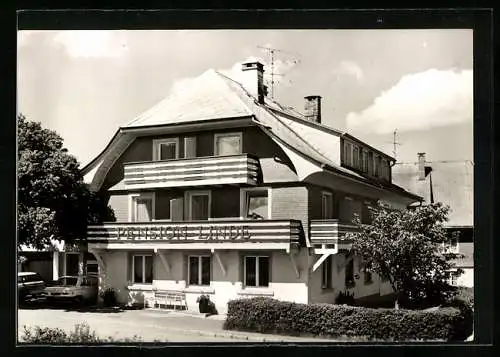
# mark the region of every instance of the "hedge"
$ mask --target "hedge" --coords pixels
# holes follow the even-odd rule
[[[229,302],[227,316],[223,329],[267,333],[294,335],[309,335],[331,337],[360,337],[370,340],[388,340],[392,341],[429,340],[463,341],[471,334],[472,326],[468,326],[462,313],[459,309],[452,307],[445,307],[435,310],[425,311],[385,309],[375,309],[342,305],[322,304],[303,304],[279,301],[272,298],[260,298],[234,300]]]

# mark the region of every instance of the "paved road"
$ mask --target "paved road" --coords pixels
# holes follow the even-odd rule
[[[223,320],[217,317],[206,318],[178,313],[169,313],[165,311],[133,310],[109,313],[101,312],[83,312],[44,308],[42,309],[18,309],[18,339],[23,336],[23,325],[29,326],[58,327],[68,331],[73,330],[75,324],[86,322],[100,337],[131,338],[135,335],[141,337],[144,342],[152,342],[156,340],[170,342],[242,342],[246,341],[257,342],[285,342],[332,341],[325,340],[269,335],[250,333],[226,331],[222,330]]]

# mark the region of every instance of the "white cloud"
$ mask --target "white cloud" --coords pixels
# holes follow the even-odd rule
[[[244,82],[244,78],[242,75],[242,64],[248,62],[254,62],[258,61],[264,65],[264,79],[267,85],[270,86],[270,65],[261,57],[250,56],[243,61],[240,61],[236,63],[229,68],[223,69],[215,69],[220,73],[230,78],[235,81],[240,83]],[[197,77],[184,77],[174,81],[170,89],[171,94],[189,89],[190,86]],[[275,73],[285,73],[294,67],[296,63],[289,61],[274,60],[274,69]],[[274,80],[275,82],[275,86],[279,85],[284,86],[289,85],[286,79],[283,80],[282,76],[275,76]]]
[[[54,38],[55,42],[64,46],[70,56],[75,57],[91,58],[108,57],[118,57],[122,55],[127,48],[118,35],[119,31],[91,30],[70,30],[59,32]]]
[[[355,77],[358,81],[362,81],[364,78],[364,72],[360,66],[354,62],[350,61],[344,61],[346,60],[342,61],[341,61],[339,65],[333,70],[333,73],[338,76],[341,75],[345,75]]]
[[[431,69],[423,72],[403,76],[398,83],[375,99],[373,104],[365,110],[356,113],[352,112],[347,115],[346,120],[347,127],[352,130],[382,134],[391,132],[396,128],[400,131],[425,130],[430,128],[451,125],[471,121],[473,116],[473,70],[464,70],[460,71]]]

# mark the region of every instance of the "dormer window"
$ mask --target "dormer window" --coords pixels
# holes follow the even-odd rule
[[[223,134],[215,134],[214,139],[214,152],[215,156],[237,155],[242,153],[242,133],[225,133]]]
[[[171,160],[179,158],[179,138],[170,138],[166,139],[153,140],[153,161],[164,160]]]

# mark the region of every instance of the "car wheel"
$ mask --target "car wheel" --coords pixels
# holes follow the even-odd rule
[[[74,298],[75,303],[78,305],[82,305],[83,301],[83,297],[82,296],[78,296]]]

